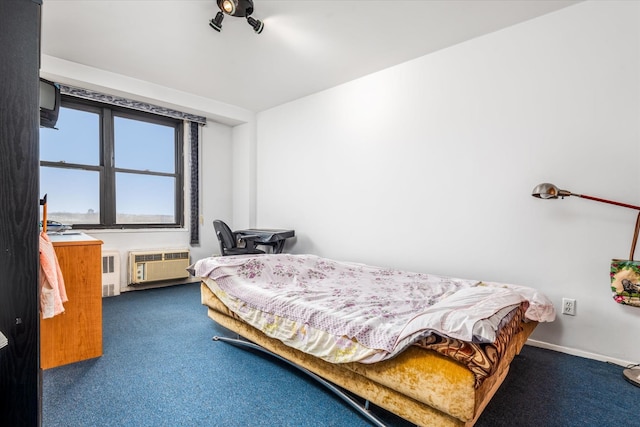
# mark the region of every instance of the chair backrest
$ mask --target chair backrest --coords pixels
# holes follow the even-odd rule
[[[224,222],[220,220],[214,220],[213,223],[216,235],[220,243],[221,253],[223,256],[227,249],[233,249],[237,247],[236,241],[234,237],[233,233],[229,226]]]

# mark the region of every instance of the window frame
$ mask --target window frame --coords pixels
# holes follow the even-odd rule
[[[63,94],[61,98],[61,108],[69,108],[99,114],[99,148],[100,158],[97,166],[56,161],[50,161],[40,160],[40,167],[45,167],[80,170],[97,171],[99,175],[100,224],[72,224],[73,229],[148,229],[171,228],[184,228],[184,125],[182,120],[174,118],[79,98]],[[126,168],[116,168],[115,163],[114,117],[118,117],[166,126],[173,127],[175,132],[174,150],[174,173],[146,171]],[[116,223],[116,174],[119,172],[153,176],[175,177],[174,223]]]

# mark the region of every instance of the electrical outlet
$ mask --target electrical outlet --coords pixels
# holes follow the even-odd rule
[[[563,298],[562,301],[562,314],[570,315],[575,316],[576,314],[576,301],[575,299],[567,298]]]

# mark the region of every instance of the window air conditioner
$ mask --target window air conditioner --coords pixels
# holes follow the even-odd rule
[[[140,284],[144,284],[150,282],[164,281],[182,279],[189,277],[189,273],[185,270],[189,265],[189,250],[167,250],[163,251],[141,252],[129,252],[130,278],[131,285]]]

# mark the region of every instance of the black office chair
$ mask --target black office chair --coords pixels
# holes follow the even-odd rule
[[[237,236],[226,223],[220,220],[214,220],[213,223],[214,227],[220,246],[220,251],[223,256],[250,254],[265,254],[264,251],[251,247],[246,247],[242,248],[237,246]]]

